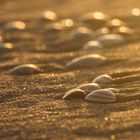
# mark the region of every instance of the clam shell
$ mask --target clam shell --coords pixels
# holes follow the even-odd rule
[[[123,36],[116,34],[108,34],[100,36],[96,39],[104,45],[102,46],[111,46],[123,44],[125,42],[125,38]]]
[[[90,29],[86,27],[79,27],[73,30],[69,33],[68,37],[70,40],[77,39],[87,39],[91,37],[93,33],[94,32]]]
[[[0,53],[7,52],[13,49],[13,44],[11,43],[1,43],[0,46]]]
[[[67,91],[63,97],[64,101],[65,99],[68,100],[77,99],[81,99],[85,97],[85,92],[83,90],[79,89],[71,89],[73,90],[69,90],[68,93]]]
[[[9,74],[16,75],[26,75],[40,73],[41,72],[40,67],[39,69],[36,65],[32,64],[24,64],[17,66],[8,71]]]
[[[83,50],[94,51],[95,50],[99,50],[103,48],[102,44],[98,41],[93,41],[95,40],[91,41],[90,41],[86,43],[83,47]]]
[[[119,19],[113,19],[111,20],[107,23],[107,27],[111,30],[112,30],[121,26],[124,26],[125,24],[126,23]]]
[[[26,24],[24,22],[20,21],[10,21],[12,22],[8,22],[4,24],[4,29],[7,31],[15,31],[24,30],[26,28]]]
[[[91,54],[87,55],[79,57],[76,58],[66,64],[66,68],[70,69],[81,68],[88,68],[98,66],[102,64],[106,59],[105,57],[98,54]]]
[[[46,11],[45,11],[38,16],[39,20],[42,22],[50,22],[54,21],[58,18],[56,13],[52,11],[48,10]]]
[[[114,32],[122,36],[126,39],[130,39],[134,36],[132,35],[135,35],[133,30],[130,28],[126,26],[120,26],[120,27],[115,29]]]
[[[96,12],[90,12],[86,13],[79,18],[78,21],[85,24],[90,26],[94,29],[97,29],[103,27],[109,19],[109,17],[103,13],[98,11]]]
[[[93,91],[98,90],[101,88],[97,83],[86,83],[88,84],[84,84],[77,87],[77,88],[82,90],[86,92],[86,94],[87,94]]]
[[[85,97],[85,100],[99,103],[109,103],[116,102],[116,97],[115,93],[108,89],[99,89],[101,90],[97,90],[92,92]]]
[[[114,79],[110,76],[106,74],[102,75],[101,75],[95,78],[92,82],[100,84],[108,84],[112,82],[113,80]]]

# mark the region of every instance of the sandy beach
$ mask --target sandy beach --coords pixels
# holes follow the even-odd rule
[[[5,42],[13,43],[14,48],[10,51],[6,52],[0,52],[0,118],[0,140],[82,140],[140,140],[140,95],[137,99],[133,98],[128,101],[120,101],[113,103],[105,104],[88,102],[84,100],[62,100],[62,98],[67,91],[78,86],[92,81],[97,76],[103,74],[110,74],[115,80],[113,83],[103,86],[103,88],[110,87],[120,89],[119,95],[121,95],[125,97],[140,94],[140,29],[140,15],[137,19],[129,17],[129,15],[133,8],[140,8],[140,2],[137,0],[119,0],[115,2],[112,0],[108,0],[108,4],[105,0],[86,0],[88,1],[80,0],[66,0],[62,1],[56,0],[27,0],[16,0],[12,1],[8,0],[2,0],[0,6],[0,32]],[[104,50],[86,51],[82,50],[82,46],[78,46],[78,42],[71,42],[63,45],[53,46],[52,48],[46,44],[43,26],[37,22],[36,18],[40,12],[46,10],[53,10],[58,14],[59,19],[68,18],[76,19],[83,13],[91,11],[101,11],[110,16],[111,17],[118,17],[124,20],[134,31],[137,39],[121,45],[102,49]],[[107,61],[102,65],[96,67],[86,68],[66,69],[65,66],[68,62],[74,58],[93,53],[99,54],[106,57]],[[40,74],[24,75],[13,75],[6,72],[17,65],[29,63],[34,64],[42,70]],[[27,29],[20,32],[6,32],[3,28],[4,23],[12,20],[23,20],[27,25]],[[77,43],[78,49],[73,49],[72,44]]]

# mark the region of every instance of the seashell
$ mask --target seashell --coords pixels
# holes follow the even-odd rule
[[[69,18],[65,18],[67,19],[64,19],[61,21],[65,29],[66,28],[72,28],[74,26],[74,22],[73,19]]]
[[[77,39],[88,39],[92,36],[93,32],[92,30],[86,27],[79,27],[73,30],[69,33],[68,37],[70,40]]]
[[[3,42],[3,39],[1,35],[0,36],[0,43]]]
[[[71,89],[73,90],[69,90],[68,93],[67,91],[63,97],[64,101],[66,98],[66,100],[77,99],[81,99],[85,97],[85,92],[83,90],[79,89]]]
[[[88,84],[84,84],[77,87],[77,88],[82,90],[86,92],[87,94],[95,90],[99,90],[101,87],[96,83],[86,83]]]
[[[111,103],[116,102],[116,97],[115,92],[114,94],[111,90],[107,89],[99,89],[101,90],[97,90],[90,93],[85,97],[85,100],[99,103]]]
[[[16,75],[26,75],[40,73],[41,72],[40,67],[39,69],[36,65],[32,64],[24,64],[17,66],[8,71],[9,74]]]
[[[126,22],[121,21],[123,20],[117,19],[113,19],[111,20],[107,23],[107,27],[111,30],[112,30],[121,26],[127,25],[124,23]]]
[[[15,31],[24,30],[26,28],[26,24],[22,21],[11,21],[4,24],[4,29],[7,31]]]
[[[114,79],[110,76],[106,74],[102,75],[101,75],[95,78],[92,82],[100,84],[108,84],[112,82],[113,80]]]
[[[57,23],[53,23],[45,26],[45,28],[43,30],[45,40],[48,40],[46,41],[51,42],[57,40],[59,38],[60,38],[62,31],[63,33],[64,28],[63,24],[60,22],[55,22]]]
[[[106,59],[105,57],[98,54],[88,54],[90,55],[81,56],[74,59],[66,64],[66,68],[72,69],[77,68],[88,68],[98,66],[102,64]]]
[[[46,11],[45,11],[38,16],[40,17],[38,17],[41,22],[50,22],[55,21],[58,17],[56,13],[52,11],[48,10]]]
[[[120,26],[120,27],[115,29],[114,32],[126,38],[129,38],[133,36],[134,35],[134,31],[130,28],[125,26]]]
[[[132,10],[132,15],[135,16],[140,16],[140,9],[139,8],[135,8],[133,9]]]
[[[83,15],[78,19],[79,21],[80,22],[90,26],[91,28],[96,29],[103,27],[109,19],[109,17],[103,13],[101,12],[88,12],[90,13],[86,13]]]
[[[7,52],[13,49],[13,44],[11,43],[1,43],[0,46],[0,53],[3,52]]]
[[[108,28],[104,27],[100,29],[99,29],[93,33],[92,37],[96,39],[98,37],[104,35],[109,34],[109,32],[110,32]]]
[[[107,35],[103,35],[97,38],[97,40],[103,44],[103,46],[110,46],[123,44],[125,42],[125,38],[123,36],[116,34],[105,34]]]
[[[98,41],[93,41],[95,40],[91,41],[90,41],[86,43],[83,47],[83,50],[86,50],[91,51],[103,49],[103,48],[102,44]]]

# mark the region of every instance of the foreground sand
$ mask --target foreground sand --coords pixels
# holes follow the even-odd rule
[[[0,110],[0,140],[13,140],[22,139],[26,140],[29,139],[33,140],[48,139],[75,139],[79,140],[83,139],[102,140],[111,139],[134,140],[138,140],[140,136],[140,100],[134,100],[126,102],[120,102],[112,104],[100,104],[90,103],[82,100],[66,101],[62,100],[62,97],[66,91],[83,83],[90,82],[98,75],[106,73],[111,75],[115,78],[123,78],[118,82],[107,86],[123,89],[122,90],[121,95],[132,95],[140,91],[140,42],[138,41],[133,43],[118,47],[101,51],[97,51],[96,53],[103,54],[111,62],[99,67],[88,69],[67,70],[63,67],[67,62],[73,58],[88,53],[83,51],[69,52],[58,52],[52,53],[45,51],[43,46],[38,43],[38,36],[36,36],[36,40],[33,42],[23,44],[23,43],[16,44],[16,48],[13,52],[2,54],[0,54]],[[64,9],[63,3],[59,8],[52,4],[43,0],[38,3],[35,0],[33,5],[31,0],[30,0],[27,5],[22,2],[18,1],[18,3],[11,2],[13,7],[8,6],[8,0],[1,3],[1,20],[8,20],[17,18],[27,20],[35,16],[35,14],[41,9],[45,9],[49,6],[57,11],[61,16],[60,9],[66,11],[62,15],[63,16],[79,14],[80,12],[84,12],[83,8],[73,11],[76,13],[71,13],[68,9],[68,3]],[[23,63],[34,63],[44,70],[44,73],[40,74],[25,76],[16,76],[6,75],[3,73],[14,66]],[[112,13],[110,8],[110,12],[106,6],[100,7],[100,2],[96,0],[95,4],[99,6],[99,11],[102,8],[108,13]],[[126,7],[126,11],[137,5],[131,1],[130,7]],[[116,15],[122,15],[121,10],[117,9]],[[81,2],[81,6],[83,4],[90,5],[91,1],[88,3]],[[73,5],[69,6],[73,8]],[[30,5],[32,9],[29,9]]]

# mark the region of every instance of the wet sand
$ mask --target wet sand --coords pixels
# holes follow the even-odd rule
[[[105,56],[109,62],[96,68],[68,70],[64,67],[67,62],[78,56],[91,53],[92,52],[86,52],[81,49],[77,51],[59,51],[59,49],[55,52],[51,52],[48,47],[45,47],[41,39],[42,35],[39,34],[40,28],[31,29],[35,25],[34,20],[37,12],[48,8],[59,13],[60,18],[65,17],[75,17],[86,11],[91,11],[92,7],[91,2],[94,6],[96,11],[98,9],[108,14],[118,16],[122,16],[125,20],[125,17],[133,7],[140,5],[139,0],[134,1],[130,0],[130,4],[125,1],[120,4],[119,1],[115,4],[110,1],[108,5],[101,5],[101,3],[105,3],[105,0],[92,2],[93,1],[86,2],[82,1],[79,5],[79,0],[74,3],[67,2],[62,4],[58,7],[54,2],[46,2],[45,0],[37,1],[29,0],[27,4],[20,0],[10,2],[8,0],[1,2],[0,21],[7,21],[11,19],[20,19],[26,21],[30,30],[23,32],[35,38],[29,41],[25,40],[19,41],[14,43],[15,48],[12,52],[0,53],[0,111],[1,109],[0,118],[0,140],[16,140],[20,139],[27,140],[36,140],[45,139],[50,140],[59,139],[94,140],[106,140],[110,139],[131,140],[138,140],[140,136],[140,102],[139,98],[128,101],[122,101],[110,104],[102,104],[87,102],[83,100],[64,101],[62,98],[66,91],[84,83],[90,82],[97,76],[101,74],[110,74],[114,78],[119,80],[107,86],[121,89],[120,95],[126,96],[135,94],[136,93],[140,93],[140,40],[119,46],[94,52]],[[5,72],[17,65],[24,63],[33,63],[40,67],[43,71],[43,73],[39,74],[20,76],[4,74]],[[136,31],[140,31],[137,23],[134,27]],[[115,13],[112,12],[114,9],[109,7],[116,7],[117,9]],[[133,26],[133,21],[129,20],[129,24]],[[6,34],[8,40],[13,37]],[[74,9],[72,13],[68,6],[69,6]],[[125,2],[128,5],[123,9]],[[78,8],[73,8],[76,4]],[[70,43],[66,48],[72,45]],[[9,2],[12,6],[7,5]],[[23,33],[19,35],[23,37]]]

